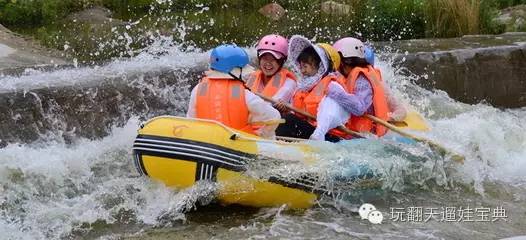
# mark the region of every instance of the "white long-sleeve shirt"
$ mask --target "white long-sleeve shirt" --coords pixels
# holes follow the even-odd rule
[[[281,117],[279,111],[272,107],[272,105],[262,99],[251,92],[245,88],[245,100],[249,113],[249,118],[248,120],[249,124],[261,122],[266,122],[275,120],[279,120]],[[277,123],[275,124],[268,124],[264,125],[258,130],[257,130],[256,134],[262,137],[271,139],[275,138],[275,131],[278,125]],[[199,84],[192,89],[189,104],[188,110],[186,116],[190,118],[196,118],[196,94]]]
[[[340,104],[330,97],[325,97],[320,103],[318,107],[317,120],[317,126],[314,132],[311,136],[311,139],[316,140],[323,140],[326,133],[330,130],[346,123],[351,116],[350,112],[346,111]],[[405,106],[391,91],[384,81],[384,90],[390,111],[389,115],[391,120],[398,121],[402,121],[406,117],[407,111]],[[333,87],[343,90],[341,85],[331,81],[329,88]]]
[[[315,130],[309,139],[316,140],[323,140],[326,133],[330,130],[346,123],[351,116],[349,112],[348,112],[333,99],[329,97],[324,97],[320,103],[318,109],[316,118],[317,125]],[[340,89],[344,90],[340,84],[332,82],[328,85],[333,85],[333,87],[342,88]]]
[[[287,78],[284,83],[272,97],[274,100],[278,101],[282,101],[286,103],[290,103],[290,101],[292,98],[295,92],[297,84],[295,80],[288,78]],[[259,81],[259,86],[257,86],[258,92],[262,92],[265,87],[263,81]]]
[[[288,103],[290,103],[291,100],[295,92],[297,84],[295,80],[288,78],[287,78],[284,83],[282,87],[278,90],[274,96],[272,97],[274,100],[281,101]]]

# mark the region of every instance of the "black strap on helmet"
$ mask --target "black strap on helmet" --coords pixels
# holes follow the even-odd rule
[[[243,68],[240,67],[240,74],[239,78],[238,76],[236,76],[230,72],[227,73],[236,80],[240,81],[243,84],[244,88],[249,90],[251,89],[246,86],[246,82],[242,79],[241,80],[242,72]]]

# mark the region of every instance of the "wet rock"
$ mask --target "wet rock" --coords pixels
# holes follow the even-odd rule
[[[5,75],[17,74],[29,67],[36,68],[52,68],[61,65],[68,64],[67,60],[63,58],[63,53],[58,51],[45,48],[40,45],[35,41],[30,38],[24,37],[12,32],[8,29],[0,25],[0,76]]]
[[[93,24],[106,25],[117,26],[127,24],[123,21],[118,19],[111,18],[112,14],[110,10],[100,6],[96,6],[91,8],[83,10],[79,12],[74,13],[68,16],[67,19],[75,22]]]
[[[348,15],[350,12],[350,6],[346,4],[338,3],[334,1],[326,1],[321,4],[321,10],[323,13],[335,15]]]
[[[275,21],[279,20],[279,19],[285,15],[286,11],[282,6],[276,3],[272,3],[268,4],[259,9],[258,12],[267,17]]]
[[[526,33],[508,33],[500,35],[479,35],[465,36],[461,38],[445,39],[426,39],[402,41],[396,42],[388,45],[399,50],[400,54],[395,57],[395,66],[403,67],[409,70],[408,74],[414,74],[417,78],[416,83],[428,89],[441,89],[448,93],[451,98],[467,103],[477,103],[484,101],[497,107],[514,108],[526,106],[526,61]]]
[[[499,15],[494,19],[496,23],[503,25],[506,31],[513,32],[526,31],[526,4],[522,4],[524,5],[519,5],[511,7],[501,10]]]
[[[6,57],[10,55],[16,51],[15,49],[9,47],[9,46],[2,44],[0,44],[0,58]]]
[[[0,141],[0,147],[4,146],[9,143],[31,143],[41,141],[73,142],[80,137],[91,139],[96,139],[106,136],[111,132],[113,127],[124,125],[132,117],[138,117],[143,120],[160,115],[175,115],[186,111],[189,88],[197,83],[204,69],[176,70],[167,68],[145,73],[124,73],[120,76],[110,76],[104,77],[87,75],[77,83],[69,83],[59,86],[29,88],[8,90],[4,89],[0,91]]]

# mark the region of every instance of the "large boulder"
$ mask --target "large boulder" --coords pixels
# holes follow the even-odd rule
[[[74,13],[68,16],[67,19],[76,22],[91,24],[98,24],[102,25],[102,24],[114,26],[122,25],[127,24],[123,21],[118,19],[111,18],[112,14],[110,10],[103,7],[97,6],[87,9],[85,9],[79,12]]]
[[[142,30],[135,25],[128,22],[117,19],[111,17],[111,11],[102,7],[97,6],[70,14],[62,23],[64,27],[73,29],[70,31],[61,31],[59,32],[52,30],[48,33],[54,36],[60,36],[55,44],[57,48],[63,48],[65,53],[78,58],[81,63],[88,63],[92,64],[116,56],[129,56],[134,54],[132,52],[135,47],[144,46],[143,44],[149,36],[141,35]]]
[[[286,11],[282,6],[276,3],[270,3],[260,8],[258,12],[267,17],[275,21],[279,20],[279,19],[285,15]]]
[[[519,5],[511,7],[501,10],[499,15],[495,19],[496,22],[504,26],[505,30],[509,32],[522,32],[526,31],[526,4],[522,4],[524,5]]]
[[[349,5],[335,2],[336,1],[326,1],[321,4],[321,11],[324,13],[334,15],[347,15],[350,13],[350,9],[351,9]]]

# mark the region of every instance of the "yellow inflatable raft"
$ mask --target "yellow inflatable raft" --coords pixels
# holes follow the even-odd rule
[[[292,208],[306,208],[312,206],[319,195],[329,191],[318,186],[315,175],[294,179],[272,176],[266,179],[256,179],[245,174],[248,165],[255,161],[266,161],[270,158],[280,161],[301,161],[307,164],[313,160],[311,155],[312,149],[306,144],[264,140],[256,136],[231,129],[218,122],[199,119],[192,119],[168,116],[163,116],[152,119],[143,125],[134,143],[133,149],[136,166],[139,172],[173,187],[182,188],[190,187],[198,181],[206,180],[218,182],[218,201],[225,204],[237,204],[256,207],[264,207],[279,206],[285,204]]]
[[[162,182],[168,186],[179,188],[186,188],[192,186],[198,181],[206,180],[216,182],[218,187],[217,194],[217,200],[224,204],[237,204],[256,207],[267,207],[280,206],[284,204],[291,208],[307,208],[314,204],[320,194],[331,194],[331,191],[318,182],[318,177],[316,173],[309,173],[300,177],[293,178],[276,175],[260,179],[246,174],[247,167],[254,162],[271,160],[276,164],[292,161],[307,165],[315,162],[312,146],[301,142],[290,142],[265,140],[253,135],[232,129],[216,121],[168,116],[160,116],[152,119],[142,125],[133,146],[133,153],[137,170],[142,174]],[[370,185],[372,179],[362,176],[347,176],[354,181]]]

